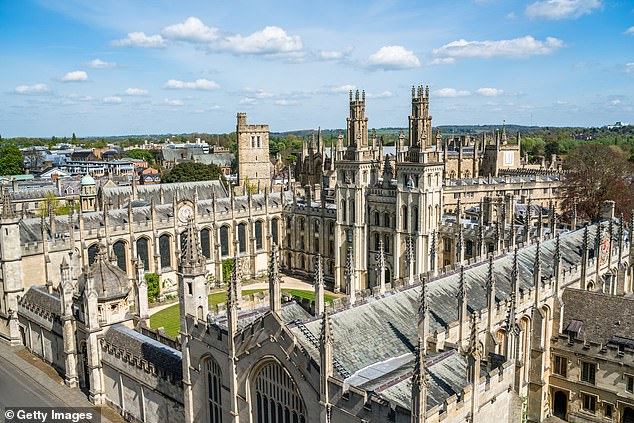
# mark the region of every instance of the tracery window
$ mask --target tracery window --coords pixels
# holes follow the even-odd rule
[[[141,259],[143,263],[145,271],[149,271],[149,242],[147,238],[143,237],[138,239],[136,244],[137,248],[137,258]]]
[[[261,250],[263,247],[263,238],[262,221],[256,221],[255,224],[256,250]]]
[[[273,218],[271,222],[271,234],[273,242],[277,245],[279,245],[279,237],[278,233],[279,227],[279,221],[277,218]]]
[[[271,362],[263,367],[258,374],[254,383],[256,400],[254,412],[256,423],[306,423],[306,411],[304,403],[294,382],[288,373],[282,366],[275,362]]]
[[[127,271],[127,262],[126,245],[124,241],[118,241],[113,244],[113,253],[116,259],[117,265],[123,272]]]
[[[161,263],[161,269],[171,269],[172,265],[171,254],[171,243],[170,236],[166,234],[160,236],[159,241],[159,251]]]
[[[243,222],[238,225],[238,230],[239,252],[241,253],[245,253],[246,251],[246,226]]]
[[[214,423],[222,423],[221,392],[222,392],[221,373],[220,366],[213,360],[211,359],[206,362],[207,374],[208,408],[209,418],[209,422]]]
[[[201,230],[200,235],[200,239],[202,252],[204,256],[208,259],[212,258],[211,257],[210,240],[210,233],[209,229],[205,228]]]
[[[88,249],[88,262],[90,266],[95,261],[95,257],[97,252],[97,244],[92,244]]]
[[[221,256],[228,256],[229,254],[229,230],[228,226],[222,226],[220,229],[220,238],[221,252]]]

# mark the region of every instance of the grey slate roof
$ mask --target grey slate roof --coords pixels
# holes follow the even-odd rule
[[[563,294],[564,310],[563,327],[566,328],[576,321],[582,323],[579,338],[583,338],[587,341],[606,344],[614,337],[629,339],[630,341],[634,340],[634,322],[631,318],[634,314],[634,298],[630,298],[570,288],[566,288]]]
[[[121,324],[117,324],[110,327],[103,336],[110,343],[154,365],[157,369],[161,369],[173,376],[174,380],[178,381],[182,380],[182,356],[181,352],[125,326]]]
[[[60,299],[58,296],[48,293],[46,287],[42,286],[31,286],[20,299],[20,304],[33,306],[42,310],[55,316],[61,316],[61,306]]]
[[[136,195],[137,199],[145,200],[149,204],[153,198],[156,204],[161,204],[161,190],[163,194],[163,204],[172,204],[174,199],[181,200],[194,200],[196,190],[200,199],[212,199],[212,192],[216,198],[223,198],[228,196],[228,193],[222,182],[215,180],[209,181],[161,184],[151,185],[141,185],[136,188]],[[117,187],[102,187],[100,194],[107,202],[113,204],[114,207],[123,207],[129,200],[132,195],[132,186],[119,186]]]

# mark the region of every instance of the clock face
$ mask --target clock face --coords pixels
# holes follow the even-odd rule
[[[178,216],[179,220],[183,223],[187,223],[191,217],[192,219],[194,214],[192,206],[188,204],[184,204],[179,208],[178,212]]]

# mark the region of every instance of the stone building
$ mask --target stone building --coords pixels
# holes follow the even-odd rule
[[[632,293],[633,225],[614,218],[613,205],[607,204],[603,221],[582,229],[557,223],[554,208],[518,203],[512,195],[488,192],[474,210],[458,205],[453,217],[444,213],[443,157],[432,134],[428,89],[419,86],[412,96],[408,135],[400,140],[394,155],[385,154],[369,135],[364,92],[350,93],[350,112],[346,130],[332,156],[333,184],[316,195],[312,182],[301,189],[272,193],[268,181],[238,197],[218,181],[93,189],[87,179],[84,198],[95,200],[65,216],[17,217],[7,194],[3,195],[0,222],[0,337],[14,344],[23,344],[59,369],[68,385],[84,387],[94,403],[112,405],[131,421],[238,422],[406,422],[519,421],[524,409],[530,421],[540,421],[562,408],[560,391],[569,392],[565,417],[576,415],[582,394],[553,374],[550,354],[580,347],[559,342],[579,325],[570,322],[587,319],[584,311],[569,306],[571,291],[590,299],[598,290],[616,300]],[[145,272],[158,273],[162,295],[178,297],[181,311],[178,343],[149,332]],[[281,300],[280,271],[298,274],[315,282],[315,302],[309,307]],[[582,392],[614,405],[614,413],[625,418],[631,398],[609,385],[614,373],[594,372],[607,383]],[[243,280],[267,275],[269,306],[248,310],[241,305]],[[632,340],[625,323],[622,329],[604,329],[597,341],[628,356]],[[211,284],[227,288],[227,304],[219,313],[209,311],[207,297]],[[329,304],[324,299],[324,288],[347,294]],[[232,261],[231,278],[223,280],[223,262]],[[602,351],[590,345],[588,352],[600,363]],[[477,225],[464,224],[473,215]],[[468,240],[476,241],[468,255]],[[445,239],[452,240],[445,256]]]
[[[271,165],[269,157],[269,126],[264,124],[247,124],[247,114],[242,112],[237,114],[237,121],[236,134],[238,146],[238,177],[239,185],[243,186],[246,179],[250,185],[256,187],[261,184],[263,186],[270,186],[271,174]]]

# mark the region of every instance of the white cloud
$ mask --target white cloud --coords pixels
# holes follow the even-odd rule
[[[628,28],[624,33],[630,35],[634,35],[634,26],[632,26]]]
[[[621,100],[615,99],[610,102],[610,104],[616,106],[616,105],[620,105],[621,104]]]
[[[126,95],[133,96],[143,96],[148,95],[148,90],[136,88],[128,88],[125,92]]]
[[[122,102],[122,101],[121,97],[117,96],[107,96],[109,97],[104,97],[102,101],[107,104],[118,104]]]
[[[628,63],[625,65],[625,69],[626,73],[634,73],[634,62],[630,63]]]
[[[345,58],[352,52],[352,48],[348,48],[340,51],[336,50],[323,50],[319,51],[319,59],[325,61],[336,60],[340,60]]]
[[[356,89],[356,86],[355,85],[347,84],[343,84],[345,85],[335,86],[330,88],[330,91],[335,92],[348,92]]]
[[[297,105],[298,103],[297,101],[293,100],[279,99],[281,100],[277,100],[273,103],[276,105],[283,106],[290,106]]]
[[[500,96],[504,94],[504,92],[502,89],[492,88],[484,87],[486,88],[478,88],[477,91],[478,94],[484,96],[489,97],[493,97]]]
[[[62,81],[65,82],[78,82],[87,81],[88,79],[88,74],[84,71],[72,71],[67,73],[62,77]]]
[[[257,100],[254,98],[247,97],[242,99],[239,102],[240,105],[252,105],[257,104]]]
[[[461,90],[457,90],[454,88],[444,88],[438,90],[434,92],[434,95],[438,97],[448,98],[465,97],[470,95],[471,93],[469,91]]]
[[[548,37],[543,41],[538,40],[531,36],[525,36],[518,38],[505,40],[485,41],[469,41],[462,39],[446,44],[440,48],[434,50],[434,54],[441,56],[457,58],[486,58],[501,57],[524,58],[536,55],[545,55],[553,53],[560,48],[564,47],[563,41],[552,37]]]
[[[420,66],[420,61],[412,51],[408,50],[402,46],[394,45],[381,47],[377,52],[369,56],[367,63],[370,67],[388,70],[394,70],[415,68]]]
[[[245,88],[245,93],[250,96],[253,97],[261,99],[266,98],[270,98],[275,97],[275,94],[262,89],[259,89]]]
[[[276,26],[266,26],[263,30],[255,32],[248,36],[236,35],[226,37],[221,46],[225,49],[240,54],[262,54],[269,55],[274,54],[298,52],[304,47],[299,36],[294,36],[288,35],[284,29]]]
[[[163,48],[166,46],[166,42],[164,38],[160,35],[147,35],[143,32],[133,32],[128,34],[127,38],[112,41],[110,46],[117,47],[128,47],[151,48]]]
[[[592,13],[594,10],[602,7],[602,0],[541,0],[528,5],[525,10],[525,14],[531,18],[541,18],[555,20],[570,18],[577,18],[584,15]]]
[[[444,65],[451,64],[455,63],[455,59],[452,57],[444,57],[440,58],[436,58],[434,59],[429,63],[432,65]]]
[[[209,43],[216,40],[219,36],[219,30],[216,28],[207,26],[199,19],[195,17],[188,17],[184,22],[168,26],[163,29],[162,34],[164,38],[182,41],[186,41],[196,43]]]
[[[42,83],[38,83],[31,85],[19,85],[15,87],[15,94],[44,94],[49,92],[49,88],[46,84]]]
[[[395,94],[388,90],[375,94],[368,93],[365,95],[369,98],[374,98],[378,99],[385,98],[389,98],[395,96],[393,95]]]
[[[113,68],[117,66],[117,63],[113,62],[109,62],[103,61],[97,58],[85,64],[89,67],[96,69],[100,69]]]
[[[199,79],[190,82],[171,79],[167,81],[164,87],[170,89],[183,89],[206,90],[211,90],[218,89],[219,85],[215,81],[211,81],[206,79]]]
[[[184,104],[184,102],[182,100],[178,99],[165,99],[165,103],[168,105],[173,106],[183,106]]]

